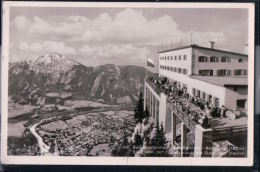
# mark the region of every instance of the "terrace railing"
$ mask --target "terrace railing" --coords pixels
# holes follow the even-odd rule
[[[161,92],[160,86],[157,85],[153,82],[147,78],[146,81],[153,89],[159,96]]]
[[[177,107],[175,107],[168,99],[167,104],[167,105],[174,113],[183,123],[184,121],[185,126],[190,129],[190,130],[194,132],[195,130],[195,125],[197,125],[197,124],[194,120],[189,117],[189,115],[182,111]]]

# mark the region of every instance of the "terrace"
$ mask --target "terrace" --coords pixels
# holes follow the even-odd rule
[[[247,131],[247,118],[245,114],[240,111],[234,112],[224,107],[216,107],[205,100],[198,97],[191,96],[188,92],[186,88],[180,88],[176,82],[170,82],[165,78],[157,78],[150,76],[146,77],[146,81],[154,90],[159,96],[162,93],[167,96],[167,107],[171,109],[180,120],[185,123],[186,126],[193,132],[195,128],[195,125],[199,124],[204,128],[211,128],[215,131],[216,135],[220,132],[222,132],[222,129],[229,130],[233,132],[237,130],[238,131]]]

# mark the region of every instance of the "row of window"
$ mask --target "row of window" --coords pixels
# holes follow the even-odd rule
[[[221,70],[217,70],[217,76],[231,76],[232,72],[231,70],[223,69],[219,69]],[[243,69],[237,69],[233,71],[233,75],[236,76],[247,76],[247,70]],[[199,75],[202,76],[213,76],[213,70],[199,70]]]
[[[176,55],[174,56],[162,56],[161,55],[160,60],[183,60],[181,59],[186,60],[187,60],[187,55],[182,55],[184,56],[180,55],[177,56],[178,55]]]
[[[229,62],[231,61],[229,56],[224,56],[220,57],[216,56],[206,57],[208,56],[199,56],[198,58],[198,62],[209,62],[207,61],[212,62],[220,62],[218,61],[223,62]],[[238,59],[238,62],[241,63],[243,62],[243,59],[239,58],[241,59]]]
[[[224,63],[225,62],[229,62],[231,61],[229,56],[224,56],[220,57],[216,56],[209,56],[211,57],[205,56],[199,56],[198,58],[198,62],[219,62],[219,61]],[[187,60],[187,55],[182,55],[184,56],[180,55],[176,55],[174,56],[162,56],[161,55],[160,60]],[[238,59],[238,62],[241,63],[243,62],[243,59],[239,58],[241,59]]]
[[[213,104],[217,107],[219,107],[219,98],[215,97],[213,99],[213,96],[209,94],[207,94],[204,92],[194,88],[192,88],[192,95],[195,96],[199,97],[204,100],[208,101],[209,103]]]
[[[187,69],[183,68],[179,68],[168,66],[160,65],[160,69],[171,71],[184,74],[186,75],[188,73]]]

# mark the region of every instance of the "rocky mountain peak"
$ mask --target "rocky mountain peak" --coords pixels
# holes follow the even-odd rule
[[[36,57],[30,57],[26,59],[26,62],[30,64],[31,63],[46,64],[46,65],[49,64],[60,63],[64,63],[72,65],[76,65],[80,64],[80,63],[70,58],[64,56],[59,53],[55,52],[54,52],[44,55]]]
[[[29,65],[30,66],[30,70],[34,70],[36,72],[48,73],[55,72],[66,72],[73,68],[73,66],[78,65],[80,65],[80,63],[72,59],[62,55],[60,53],[54,52],[48,54],[36,57],[31,57],[26,59],[26,61]]]

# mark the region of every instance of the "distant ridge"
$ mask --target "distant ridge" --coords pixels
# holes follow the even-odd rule
[[[9,96],[15,103],[26,104],[32,104],[37,105],[41,100],[46,99],[47,93],[70,93],[72,96],[68,99],[84,99],[97,101],[98,100],[110,104],[133,104],[137,100],[139,92],[143,90],[143,82],[145,75],[145,68],[138,66],[119,66],[112,64],[107,64],[95,67],[89,67],[82,64],[57,52],[52,53],[40,56],[27,58],[26,60],[15,63],[9,64]]]

